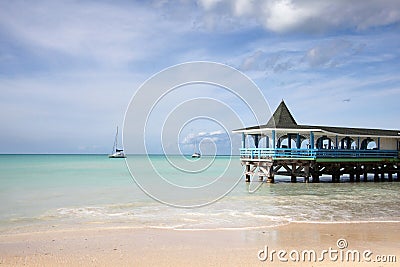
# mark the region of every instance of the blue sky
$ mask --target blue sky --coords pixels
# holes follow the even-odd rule
[[[396,0],[334,0],[330,1],[308,0],[262,0],[134,1],[0,1],[0,153],[110,153],[116,125],[122,125],[125,111],[133,94],[146,79],[169,66],[189,61],[211,61],[223,63],[236,68],[253,79],[262,91],[273,111],[283,98],[299,123],[374,128],[400,129],[399,111],[400,83],[400,2]],[[199,133],[203,136],[220,141],[227,137],[208,123],[189,126],[181,139],[184,149],[189,149],[190,137]],[[160,153],[156,139],[149,152]]]

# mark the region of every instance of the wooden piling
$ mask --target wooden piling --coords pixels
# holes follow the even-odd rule
[[[268,175],[267,182],[270,183],[274,183],[274,176],[273,167],[271,166],[269,170],[269,177]]]
[[[296,171],[296,164],[294,163],[290,166],[292,167],[291,172],[291,181],[292,183],[296,183],[297,182]]]
[[[332,182],[337,183],[341,182],[340,181],[340,174],[338,173],[334,173],[332,176],[333,179]]]
[[[400,164],[397,164],[397,177],[396,181],[400,182]]]
[[[251,168],[250,164],[246,163],[246,169],[245,178],[246,182],[250,182],[250,176],[251,178],[250,171],[250,166]]]
[[[397,177],[396,181],[400,182],[400,164],[398,163],[396,167],[398,168],[396,168],[397,172]]]
[[[361,168],[361,167],[358,163],[356,166],[356,182],[360,182]]]
[[[354,173],[352,172],[348,175],[350,175],[350,182],[354,182],[355,181],[354,177],[355,179]]]
[[[315,183],[319,183],[320,181],[320,175],[319,177],[318,173],[313,173],[312,176],[312,182]]]
[[[366,166],[364,166],[363,174],[363,178],[364,182],[367,182],[368,180],[368,171]]]
[[[305,174],[304,182],[307,183],[309,182],[310,172],[310,165],[308,164],[304,166],[304,176]]]
[[[388,180],[389,182],[393,182],[393,179],[392,172],[389,171],[388,174]]]
[[[341,168],[340,163],[335,163],[332,167],[332,182],[337,183],[341,182],[340,181],[340,170]]]
[[[374,182],[379,182],[380,181],[379,178],[378,169],[375,169],[374,172]]]

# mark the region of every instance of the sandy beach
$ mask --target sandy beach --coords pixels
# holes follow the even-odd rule
[[[345,223],[341,224],[295,223],[277,227],[242,230],[181,230],[159,229],[133,229],[128,227],[110,228],[97,228],[81,230],[56,230],[45,232],[37,232],[13,234],[4,234],[0,236],[0,265],[5,266],[23,265],[28,266],[49,266],[53,265],[76,266],[257,266],[396,266],[393,262],[377,262],[377,256],[395,255],[397,263],[400,259],[400,223],[389,223]],[[346,257],[341,262],[339,252],[337,261],[331,260],[327,252],[323,261],[319,261],[322,251],[328,249],[341,251],[356,250],[362,254],[365,250],[370,250],[372,254],[367,255],[371,262],[365,262],[362,257],[361,262],[346,262]],[[301,253],[305,250],[315,250],[317,254],[317,261],[302,260]],[[279,259],[277,253],[263,261],[264,251],[267,246],[269,257],[272,250],[278,251],[283,250],[288,253]],[[347,244],[346,248],[338,249],[337,239],[344,239]],[[300,260],[295,262],[296,254],[294,250],[299,251]],[[395,258],[387,259],[378,258],[378,260],[393,261]]]

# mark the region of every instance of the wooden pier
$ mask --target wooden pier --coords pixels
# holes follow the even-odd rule
[[[385,181],[400,181],[400,130],[390,130],[320,126],[298,125],[283,100],[266,125],[256,126],[233,131],[242,134],[242,147],[240,151],[240,159],[245,168],[245,176],[247,183],[256,178],[261,181],[274,182],[275,175],[288,176],[291,182],[296,182],[302,177],[304,182],[319,182],[322,175],[328,175],[332,177],[332,182],[340,182],[341,176],[348,175],[350,182],[368,181],[368,177],[373,177],[374,182]],[[252,147],[246,147],[246,140],[249,144],[252,139]],[[259,144],[263,141],[263,147]],[[253,138],[249,140],[249,136]]]

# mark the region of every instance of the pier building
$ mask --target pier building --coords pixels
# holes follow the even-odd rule
[[[321,175],[328,175],[332,177],[332,182],[339,182],[342,176],[347,174],[351,182],[367,181],[369,176],[375,181],[400,181],[400,130],[371,129],[312,125],[303,125],[297,123],[283,100],[265,125],[255,126],[232,131],[242,135],[242,146],[240,150],[240,161],[246,167],[245,177],[248,182],[252,179],[266,180],[273,183],[275,175],[289,176],[291,182],[297,182],[299,178],[303,178],[305,182],[319,182]]]

